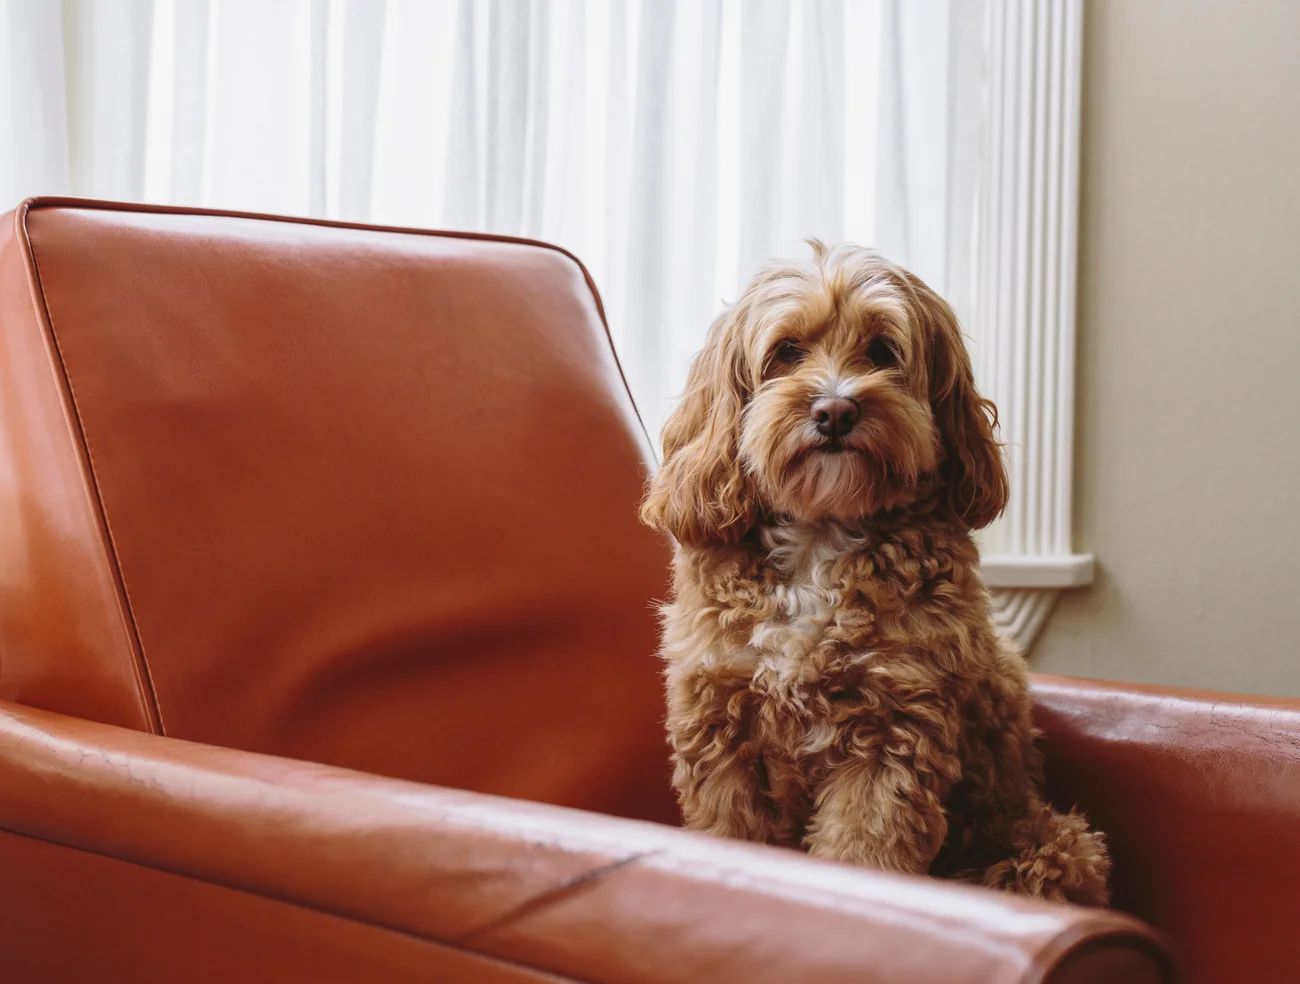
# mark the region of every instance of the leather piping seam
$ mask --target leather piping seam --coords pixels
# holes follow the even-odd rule
[[[520,968],[534,974],[549,977],[562,984],[612,984],[606,981],[575,977],[567,973],[561,973],[495,955],[487,951],[463,945],[457,937],[447,940],[417,932],[392,926],[380,920],[359,916],[285,895],[260,891],[221,880],[199,876],[102,851],[28,833],[0,824],[0,831],[19,837],[173,876],[197,883],[228,889],[246,895],[267,900],[388,932],[413,940],[442,947],[495,962],[505,966]],[[475,935],[477,931],[471,930],[467,935]],[[638,860],[632,857],[627,863]]]
[[[21,205],[17,219],[21,229],[20,241],[30,261],[32,274],[40,297],[40,316],[57,362],[56,371],[66,393],[79,454],[83,460],[90,487],[92,506],[100,532],[101,546],[109,560],[120,615],[132,649],[134,672],[147,723],[154,734],[166,735],[153,679],[140,635],[129,593],[121,568],[120,557],[104,503],[100,483],[79,405],[54,323],[35,250],[27,229],[27,217],[32,200]]]
[[[316,226],[321,227],[493,242],[547,249],[566,257],[578,267],[590,292],[605,333],[607,346],[631,408],[653,459],[657,462],[657,455],[633,396],[613,340],[600,293],[588,269],[576,255],[563,247],[543,240],[471,231],[421,229],[412,227],[367,224],[309,217],[301,217],[229,210],[160,205],[145,203],[120,203],[60,196],[35,196],[22,203],[23,212],[31,208],[62,207],[91,210],[220,217]]]
[[[1152,927],[1099,929],[1093,920],[1086,920],[1070,926],[1048,939],[1033,955],[1030,965],[1023,980],[1023,984],[1049,984],[1056,973],[1075,957],[1118,944],[1146,955],[1156,968],[1164,984],[1173,984],[1177,979],[1177,969],[1171,950]]]

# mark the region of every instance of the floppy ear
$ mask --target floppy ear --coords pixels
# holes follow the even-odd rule
[[[739,460],[740,423],[750,389],[741,345],[740,314],[733,309],[720,316],[710,328],[705,347],[697,356],[689,372],[684,397],[666,420],[663,435],[664,463],[650,481],[640,512],[643,523],[669,533],[681,544],[734,543],[744,536],[758,519],[752,486]]]
[[[1006,507],[1009,489],[1006,468],[995,433],[999,418],[994,404],[976,392],[971,364],[955,314],[946,302],[915,277],[907,277],[928,324],[930,341],[930,405],[941,435],[949,501],[955,515],[973,530],[990,524]]]

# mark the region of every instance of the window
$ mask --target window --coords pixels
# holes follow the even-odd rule
[[[986,569],[1006,628],[1027,644],[1049,610],[1055,589],[1090,578],[1090,559],[1070,554],[1075,229],[1081,0],[137,0],[32,4],[0,2],[0,189],[9,203],[26,194],[59,193],[300,214],[393,224],[477,229],[553,240],[583,257],[601,289],[620,354],[652,436],[683,385],[686,368],[713,316],[766,257],[801,252],[803,237],[869,242],[911,268],[947,296],[964,318],[982,387],[1001,408],[1014,489],[1007,516],[985,532]]]

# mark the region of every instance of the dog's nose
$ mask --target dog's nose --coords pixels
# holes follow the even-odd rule
[[[811,416],[818,432],[829,437],[840,437],[848,433],[860,418],[860,408],[855,400],[844,398],[821,398],[812,403]]]

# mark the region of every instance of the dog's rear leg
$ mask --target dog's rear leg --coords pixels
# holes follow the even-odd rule
[[[985,886],[1056,901],[1104,907],[1109,899],[1107,880],[1111,864],[1103,834],[1089,829],[1086,818],[1077,812],[1057,813],[1049,804],[1035,803],[1028,817],[1016,824],[1013,833],[1014,856],[988,867],[982,880]]]

